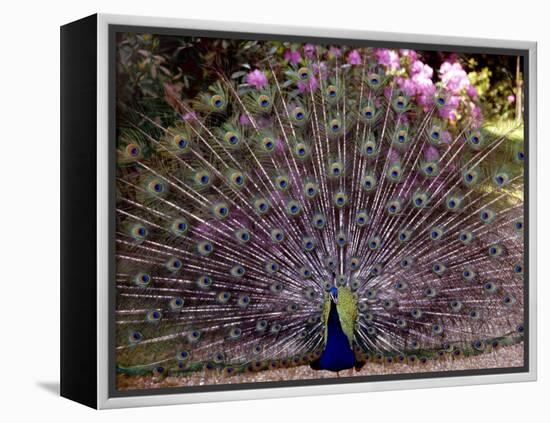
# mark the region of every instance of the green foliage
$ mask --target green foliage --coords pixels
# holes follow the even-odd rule
[[[487,119],[494,120],[498,119],[509,120],[516,118],[516,76],[512,74],[513,65],[508,58],[505,63],[483,63],[483,57],[474,56],[466,59],[466,67],[470,70],[468,76],[473,85],[477,88],[483,115]]]

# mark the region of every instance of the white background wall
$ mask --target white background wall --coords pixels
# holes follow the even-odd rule
[[[210,0],[196,1],[134,0],[52,1],[3,0],[0,14],[0,215],[0,415],[3,421],[131,421],[135,422],[236,421],[274,422],[327,421],[349,422],[400,421],[420,422],[491,421],[548,421],[550,409],[549,321],[550,309],[544,306],[550,295],[548,261],[550,251],[546,243],[549,238],[550,191],[548,185],[550,166],[543,161],[550,159],[548,120],[549,111],[550,29],[548,3],[544,1],[492,1],[472,0],[420,1],[403,0],[265,1]],[[57,396],[59,335],[59,25],[96,12],[267,23],[463,36],[534,40],[539,42],[539,312],[539,382],[530,383],[317,397],[95,412]]]

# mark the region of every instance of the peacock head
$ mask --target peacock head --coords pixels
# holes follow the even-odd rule
[[[331,287],[330,292],[329,290],[330,299],[336,304],[338,304],[338,288],[336,287]]]

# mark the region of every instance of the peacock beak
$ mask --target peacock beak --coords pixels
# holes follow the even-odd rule
[[[331,292],[330,295],[331,300],[336,304],[338,304],[338,297],[336,296]]]

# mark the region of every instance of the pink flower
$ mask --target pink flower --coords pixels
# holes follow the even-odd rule
[[[269,118],[265,116],[261,116],[255,119],[257,125],[261,128],[267,128],[272,127],[273,124]]]
[[[413,62],[417,60],[417,55],[416,51],[412,50],[404,49],[402,49],[399,51],[402,56],[405,57],[409,58]]]
[[[474,107],[471,108],[471,114],[473,118],[476,122],[480,123],[482,116],[481,108],[473,103],[470,104]]]
[[[183,115],[182,116],[182,120],[186,121],[190,121],[195,120],[198,118],[196,113],[193,111],[189,111],[191,112],[188,112]]]
[[[326,80],[328,76],[328,71],[327,66],[325,62],[320,62],[319,64],[315,63],[313,63],[312,67],[314,75],[319,76],[321,79]]]
[[[424,152],[424,156],[426,161],[433,161],[438,160],[440,156],[438,151],[435,147],[431,146],[430,146],[426,148]]]
[[[297,83],[297,87],[301,93],[313,91],[317,88],[318,82],[314,75],[313,75],[306,81],[299,80]]]
[[[309,44],[305,44],[303,48],[304,52],[304,56],[309,59],[313,59],[314,58],[316,53],[316,49],[315,45],[311,44],[307,43]]]
[[[347,62],[352,65],[359,65],[362,63],[361,56],[358,50],[354,49],[349,53],[347,58]]]
[[[415,95],[417,92],[417,87],[413,79],[405,78],[401,78],[401,77],[396,80],[398,84],[401,89],[406,95],[411,96]]]
[[[337,58],[341,56],[342,54],[341,49],[338,48],[334,46],[331,46],[328,53],[329,58]]]
[[[375,54],[376,54],[379,63],[386,66],[388,68],[394,70],[400,68],[399,56],[394,50],[384,49],[377,49]]]
[[[508,95],[507,98],[507,100],[509,104],[513,104],[515,101],[515,96],[513,95]]]
[[[266,87],[268,83],[268,81],[266,75],[261,71],[257,69],[247,74],[246,78],[246,82],[251,85],[255,87],[257,89],[261,89]]]
[[[469,97],[470,96],[472,98],[477,98],[478,94],[478,91],[476,87],[472,85],[470,85],[467,89],[466,91]]]
[[[457,119],[457,111],[459,104],[460,106],[461,97],[452,95],[447,98],[445,106],[440,109],[439,113],[441,117],[454,121]]]
[[[241,114],[239,118],[239,123],[244,126],[252,124],[249,118],[246,114]]]
[[[432,68],[418,60],[415,60],[412,64],[409,71],[410,77],[399,77],[396,79],[399,87],[407,96],[416,96],[417,103],[425,108],[432,104],[436,88],[432,80],[433,72]]]
[[[295,64],[299,63],[302,59],[299,51],[295,50],[286,50],[284,55],[284,59],[293,64]]]
[[[441,65],[440,70],[440,78],[446,88],[454,94],[456,94],[463,90],[468,88],[471,84],[468,77],[459,62],[451,63],[447,61]]]
[[[390,149],[388,156],[390,164],[391,163],[396,163],[400,162],[401,158],[399,153],[394,149]]]

